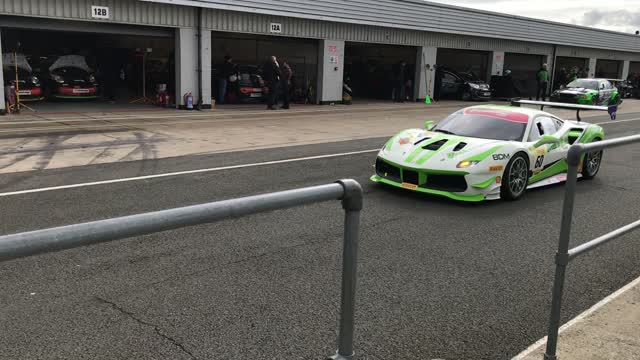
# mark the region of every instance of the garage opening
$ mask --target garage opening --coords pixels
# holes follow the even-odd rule
[[[317,40],[267,36],[214,32],[212,36],[212,91],[217,103],[221,103],[222,92],[221,85],[225,86],[223,103],[239,104],[258,103],[266,102],[266,85],[263,78],[263,67],[270,56],[275,56],[280,65],[287,61],[292,70],[291,84],[289,88],[289,97],[293,103],[315,103],[318,67],[318,44]],[[234,74],[224,74],[224,63],[227,56],[231,58],[234,70]]]
[[[83,111],[149,108],[149,104],[157,102],[155,96],[159,88],[170,94],[175,94],[174,41],[172,37],[137,36],[79,32],[32,30],[5,28],[2,32],[3,56],[3,69],[5,86],[14,85],[17,74],[21,102],[37,111]]]
[[[595,76],[598,78],[617,79],[620,77],[622,66],[621,61],[613,60],[608,60],[598,59],[596,63],[596,69]]]
[[[418,49],[416,47],[352,42],[346,42],[345,47],[345,57],[344,82],[351,88],[354,99],[373,99],[389,101],[415,101],[415,68]]]
[[[635,78],[640,77],[640,62],[630,62],[629,71],[629,75],[631,78]]]
[[[554,71],[554,82],[553,86],[554,90],[559,89],[561,85],[567,85],[570,79],[570,75],[574,68],[578,77],[588,77],[589,69],[588,70],[589,59],[585,58],[569,57],[556,57],[556,63]]]
[[[490,98],[488,83],[489,83],[489,63],[490,53],[485,51],[465,50],[439,48],[437,52],[436,65],[436,71],[434,85],[434,96],[436,100],[445,99],[459,99],[470,100],[475,98],[480,99],[485,99]]]
[[[545,57],[540,55],[523,54],[515,53],[505,53],[504,64],[504,71],[510,70],[514,85],[519,92],[520,96],[527,97],[533,97],[536,95],[537,87],[537,82],[536,75],[544,62]],[[552,64],[548,64],[549,68],[550,68]]]

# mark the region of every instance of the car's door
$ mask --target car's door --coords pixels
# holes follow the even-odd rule
[[[607,104],[609,101],[612,95],[613,91],[613,87],[611,83],[609,81],[605,80],[600,80],[599,83],[599,104]]]
[[[447,71],[443,71],[442,80],[442,92],[443,96],[449,96],[457,94],[459,89],[460,84],[457,77],[452,73]]]
[[[569,148],[569,144],[566,138],[568,127],[564,126],[564,122],[556,118],[545,115],[538,115],[533,121],[529,134],[528,141],[533,149],[533,158],[531,168],[534,176],[543,171],[548,169],[567,157]],[[551,142],[546,142],[543,140],[552,140],[556,140]]]

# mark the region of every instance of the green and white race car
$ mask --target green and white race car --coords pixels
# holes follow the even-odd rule
[[[535,109],[512,106],[480,105],[462,109],[455,112],[437,124],[427,120],[423,129],[410,129],[402,131],[390,139],[378,153],[372,181],[419,192],[445,196],[455,200],[476,201],[499,199],[515,200],[521,197],[527,189],[565,181],[567,168],[566,156],[572,143],[587,143],[605,139],[602,127],[581,122],[563,120],[551,114]],[[584,155],[578,175],[587,180],[595,177],[600,167],[602,151]],[[597,108],[592,106],[563,105],[567,108]],[[550,103],[528,101],[525,103],[542,105]],[[596,110],[608,110],[605,106]]]
[[[590,105],[615,105],[620,104],[622,100],[618,90],[608,79],[591,79],[581,78],[571,82],[563,89],[557,90],[551,94],[550,99],[553,102],[568,103]]]

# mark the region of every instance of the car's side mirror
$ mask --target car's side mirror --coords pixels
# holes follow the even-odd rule
[[[431,130],[431,128],[433,128],[435,124],[435,122],[431,120],[428,120],[424,122],[424,128],[427,130]]]
[[[545,135],[539,139],[534,145],[534,147],[537,147],[548,144],[557,144],[559,141],[559,139],[553,136],[549,135]]]

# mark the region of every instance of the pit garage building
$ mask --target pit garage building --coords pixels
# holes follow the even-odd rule
[[[90,66],[126,70],[128,82],[118,85],[133,96],[140,93],[140,87],[155,83],[165,83],[175,95],[178,108],[186,106],[183,95],[190,92],[203,108],[210,108],[215,94],[215,72],[225,55],[232,55],[237,63],[259,66],[270,54],[287,59],[294,69],[296,93],[315,104],[339,103],[342,98],[342,82],[348,76],[357,96],[390,100],[394,69],[397,63],[404,61],[409,69],[408,86],[411,99],[420,100],[433,91],[433,65],[444,66],[461,71],[471,71],[487,81],[493,75],[501,75],[505,69],[511,70],[514,78],[524,82],[531,81],[542,63],[548,63],[554,75],[563,67],[577,66],[589,69],[589,76],[625,78],[633,71],[640,72],[640,36],[438,4],[416,0],[36,0],[0,0],[0,47],[5,53],[18,47],[46,67],[52,56],[74,53],[86,56]],[[4,87],[0,87],[0,99],[4,98]],[[0,111],[6,106],[2,100]]]

